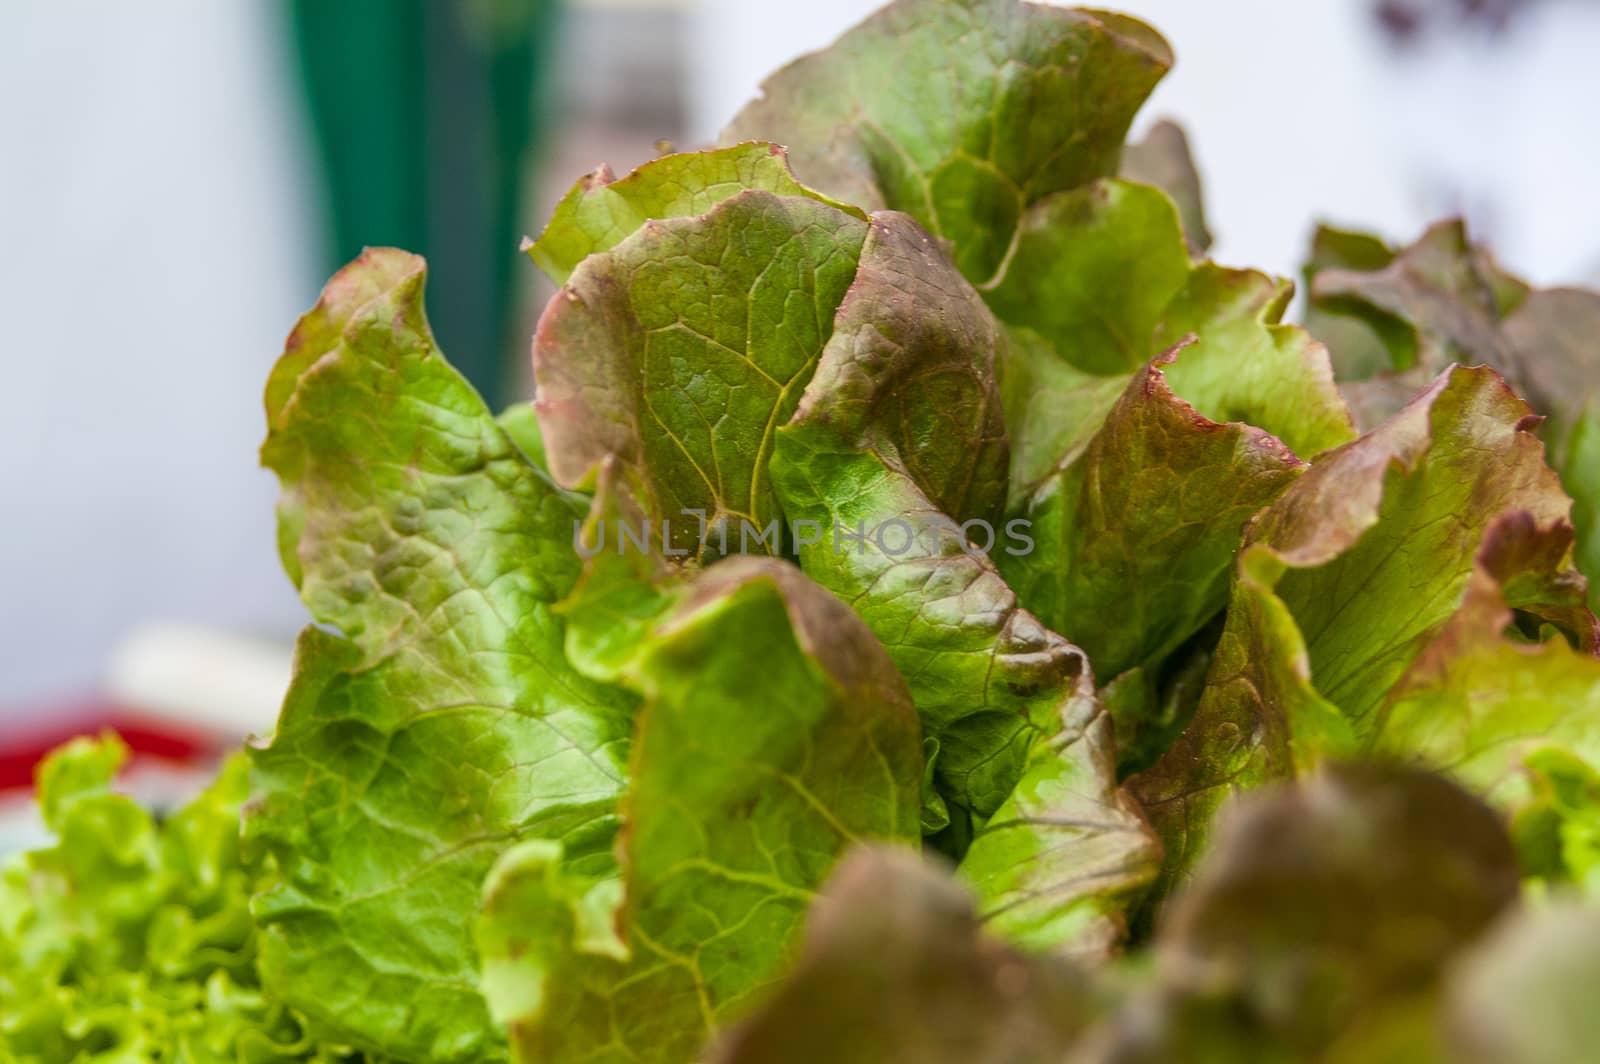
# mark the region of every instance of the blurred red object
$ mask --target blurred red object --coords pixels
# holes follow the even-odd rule
[[[37,766],[51,750],[77,736],[93,736],[109,730],[119,735],[132,752],[128,768],[135,769],[150,767],[195,768],[214,762],[222,750],[214,737],[167,722],[154,721],[112,701],[93,700],[70,705],[48,707],[21,715],[31,723],[0,732],[0,792],[32,789]]]

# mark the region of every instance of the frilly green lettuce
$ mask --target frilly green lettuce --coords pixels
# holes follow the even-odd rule
[[[257,968],[259,937],[249,911],[250,894],[264,870],[260,858],[240,851],[239,816],[248,792],[248,767],[242,756],[231,757],[207,791],[161,821],[111,786],[128,750],[109,733],[99,740],[77,739],[54,752],[39,769],[39,803],[56,843],[9,860],[0,878],[0,1059],[10,1064],[133,1064],[180,1061],[190,1064],[276,1064],[376,1060],[318,1038],[305,1017],[263,989]]]

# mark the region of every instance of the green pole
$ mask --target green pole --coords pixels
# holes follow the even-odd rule
[[[366,246],[391,245],[422,253],[430,262],[429,314],[442,348],[494,407],[503,405],[508,354],[524,345],[509,334],[526,175],[537,144],[543,109],[535,105],[558,13],[554,0],[292,0],[292,30],[310,123],[321,165],[327,214],[329,272],[353,258]]]

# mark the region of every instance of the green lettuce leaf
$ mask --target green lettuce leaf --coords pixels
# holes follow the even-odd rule
[[[1461,607],[1415,661],[1389,694],[1367,745],[1377,755],[1412,761],[1451,775],[1511,815],[1525,869],[1546,879],[1583,882],[1600,862],[1594,830],[1600,826],[1600,779],[1591,766],[1600,765],[1600,660],[1593,655],[1595,619],[1579,606],[1579,620],[1587,626],[1587,648],[1579,651],[1558,635],[1534,643],[1516,636],[1507,596],[1524,597],[1532,564],[1510,579],[1502,578],[1508,559],[1543,553],[1543,569],[1557,578],[1570,558],[1572,529],[1562,523],[1541,530],[1519,515],[1492,530]],[[1565,592],[1582,603],[1582,583]]]
[[[951,823],[934,843],[961,860],[960,871],[977,889],[984,917],[1021,942],[1098,952],[1122,935],[1122,911],[1150,879],[1156,850],[1141,817],[1116,785],[1109,718],[1096,700],[1084,655],[1019,607],[985,552],[1022,549],[1025,531],[988,522],[1004,499],[1004,430],[994,372],[997,332],[989,313],[946,256],[905,215],[875,214],[855,282],[843,302],[829,343],[792,421],[779,431],[771,473],[789,515],[810,525],[798,556],[807,573],[853,605],[885,646],[908,683],[938,755],[930,773],[940,812]]]
[[[1397,418],[1316,466],[1290,493],[1255,519],[1240,569],[1270,584],[1306,634],[1311,670],[1318,688],[1363,731],[1370,728],[1369,715],[1423,644],[1459,606],[1487,530],[1501,515],[1525,511],[1539,527],[1565,520],[1571,504],[1543,460],[1543,447],[1532,434],[1528,408],[1491,370],[1450,369]]]
[[[1096,1007],[1084,975],[1055,958],[1023,955],[988,932],[976,916],[969,893],[939,870],[905,852],[863,849],[849,855],[827,885],[808,922],[804,945],[790,976],[759,1010],[728,1033],[710,1057],[712,1064],[876,1064],[897,1059],[929,1064],[1002,1064],[1065,1059]]]
[[[800,181],[870,210],[902,210],[935,236],[950,242],[959,271],[975,282],[990,278],[1005,258],[1024,213],[1035,201],[1116,172],[1128,126],[1143,100],[1172,64],[1171,50],[1153,29],[1126,16],[1003,0],[896,0],[842,36],[828,49],[803,57],[766,79],[760,97],[745,107],[722,134],[723,144],[758,139],[786,144]]]
[[[1051,625],[1081,641],[1102,678],[1111,678],[1132,667],[1157,663],[1200,629],[1225,601],[1229,568],[1245,521],[1280,494],[1306,466],[1272,435],[1244,424],[1211,422],[1172,392],[1164,367],[1186,356],[1176,349],[1151,361],[1129,384],[1085,449],[1034,495],[1027,510],[1038,550],[1001,560],[1001,568],[1024,601]]]
[[[572,862],[609,863],[632,725],[633,698],[578,674],[563,654],[564,632],[550,605],[570,591],[580,566],[570,543],[586,502],[559,490],[518,448],[434,345],[423,314],[424,264],[405,252],[374,249],[339,273],[293,334],[268,386],[269,433],[262,459],[281,479],[280,543],[304,601],[319,624],[301,635],[293,684],[271,744],[252,751],[254,800],[246,821],[247,837],[275,858],[278,870],[255,898],[265,985],[332,1033],[365,1049],[411,1061],[494,1060],[506,1052],[481,996],[470,924],[484,877],[501,851],[528,837],[559,841]]]
[[[703,215],[650,221],[609,251],[586,258],[540,319],[534,358],[540,422],[553,475],[568,488],[590,484],[600,460],[615,455],[624,481],[653,521],[672,521],[674,545],[679,550],[737,551],[730,539],[751,534],[772,536],[763,549],[777,551],[783,520],[765,470],[776,430],[792,414],[830,333],[833,314],[854,276],[867,225],[860,217],[812,199],[748,189],[718,203]],[[717,170],[716,156],[696,158]]]
[[[1469,240],[1464,223],[1457,218],[1432,225],[1417,242],[1383,260],[1370,245],[1349,257],[1363,260],[1363,267],[1328,266],[1315,272],[1309,296],[1322,310],[1353,315],[1366,323],[1384,342],[1390,359],[1387,369],[1401,371],[1417,367],[1431,377],[1452,362],[1487,363],[1510,375],[1516,356],[1499,327],[1502,318],[1526,296],[1528,287],[1501,271],[1486,251]],[[1347,234],[1343,250],[1350,251],[1359,238]]]
[[[1531,432],[1527,408],[1491,370],[1450,369],[1398,416],[1355,442],[1323,457],[1280,498],[1252,520],[1239,561],[1226,624],[1197,713],[1182,736],[1159,762],[1130,781],[1167,845],[1167,876],[1180,876],[1204,846],[1213,812],[1228,793],[1294,772],[1329,754],[1349,753],[1380,730],[1384,698],[1462,605],[1485,534],[1499,516],[1523,510],[1539,528],[1564,520],[1569,505]],[[1548,600],[1550,580],[1532,580],[1526,592],[1531,600]]]
[[[739,550],[780,517],[808,573],[855,605],[908,677],[929,738],[925,814],[957,856],[974,849],[964,867],[1013,931],[1100,950],[1119,936],[1121,908],[1149,877],[1154,849],[1141,819],[1116,788],[1109,728],[1080,653],[1017,610],[992,567],[948,543],[931,549],[949,565],[928,590],[871,583],[885,558],[845,557],[836,527],[926,542],[923,522],[998,521],[1005,500],[1008,450],[994,367],[999,331],[984,304],[929,236],[905,215],[880,211],[862,233],[855,218],[814,201],[741,191],[698,217],[655,222],[583,264],[542,321],[536,354],[541,424],[556,475],[575,487],[615,478],[620,494],[609,549],[628,550],[618,533],[698,510],[710,513],[702,549],[720,526],[739,528]],[[657,603],[626,579],[607,592],[608,623],[580,636],[579,660],[613,654]],[[653,296],[674,321],[655,333],[631,317],[631,308]],[[793,291],[793,247],[814,245],[828,252],[801,252],[802,275],[827,273],[828,284]],[[774,277],[787,303],[778,308],[749,278]],[[900,568],[918,586],[928,581],[925,564]],[[680,254],[685,241],[698,241],[718,252]],[[722,328],[726,342],[703,341]]]
[[[957,266],[1012,329],[1004,382],[1013,444],[1011,511],[1047,526],[1046,546],[1003,569],[1045,624],[1083,643],[1103,679],[1171,650],[1194,634],[1223,603],[1227,564],[1244,518],[1279,491],[1298,466],[1269,432],[1306,456],[1349,439],[1349,424],[1319,352],[1275,325],[1288,295],[1260,276],[1198,277],[1199,291],[1180,299],[1193,269],[1174,205],[1154,187],[1096,182],[1117,172],[1122,142],[1133,113],[1170,64],[1170,51],[1148,27],[1119,16],[998,0],[900,0],[844,35],[836,44],[777,73],[723,135],[725,142],[759,136],[788,143],[800,178],[855,203],[904,211],[950,246]],[[1196,323],[1205,327],[1193,377],[1195,410],[1169,399],[1166,410],[1140,420],[1158,432],[1188,420],[1193,428],[1147,470],[1134,452],[1121,467],[1074,473],[1067,487],[1040,485],[1062,471],[1098,431],[1140,369]],[[1130,151],[1120,165],[1183,193],[1193,235],[1200,232],[1197,183],[1180,135],[1167,128],[1149,148]],[[1201,482],[1176,538],[1111,559],[1084,559],[1082,547],[1151,542],[1173,514],[1149,502],[1179,479]],[[1133,527],[1096,527],[1093,509],[1066,495],[1102,483],[1131,485]],[[1112,645],[1099,619],[1131,593],[1140,606]],[[1166,344],[1157,341],[1162,311],[1179,297]],[[1206,417],[1249,422],[1266,430],[1220,429]],[[1197,464],[1170,468],[1163,458],[1193,450]],[[919,69],[947,71],[955,63],[957,75],[922,79]],[[1122,435],[1136,448],[1143,442],[1133,428]]]
[[[313,1039],[304,1017],[263,991],[256,972],[257,934],[249,912],[250,893],[263,868],[240,851],[238,824],[248,785],[248,767],[242,756],[229,760],[208,789],[161,822],[129,798],[112,791],[113,777],[128,753],[121,741],[109,733],[98,741],[78,738],[52,753],[39,769],[39,800],[47,824],[57,837],[53,846],[13,857],[0,874],[0,1059],[12,1064],[54,1064],[65,1061],[137,1064],[177,1060],[195,1064],[287,1064],[294,1061],[360,1060],[358,1053]]]
[[[1118,182],[1100,182],[1050,198],[1031,211],[1003,273],[983,294],[1011,332],[1003,388],[1013,440],[1011,510],[1032,520],[1041,549],[1000,560],[1002,572],[1044,623],[1082,644],[1103,681],[1136,666],[1152,666],[1197,632],[1224,603],[1230,562],[1245,520],[1283,491],[1305,466],[1300,459],[1345,442],[1352,433],[1322,350],[1303,331],[1278,323],[1293,287],[1258,273],[1191,264],[1172,203],[1154,188]]]
[[[1574,529],[1568,520],[1560,519],[1541,525],[1533,513],[1515,510],[1496,519],[1489,528],[1475,558],[1473,585],[1491,580],[1501,600],[1516,609],[1516,635],[1525,642],[1537,642],[1560,636],[1589,656],[1600,651],[1600,620],[1586,607],[1588,580],[1574,566]],[[1463,602],[1473,603],[1471,594]]]
[[[702,548],[724,527],[759,533],[779,517],[810,575],[854,603],[909,677],[928,736],[926,815],[954,854],[973,852],[965,868],[1014,931],[1101,949],[1117,938],[1122,906],[1150,876],[1154,850],[1144,824],[1115,786],[1109,724],[1095,701],[1081,654],[1006,604],[1009,594],[990,566],[946,545],[948,592],[903,594],[887,583],[866,592],[874,564],[836,552],[835,502],[857,503],[849,528],[922,540],[912,521],[998,520],[1005,499],[1008,450],[994,367],[998,331],[987,308],[929,236],[905,215],[880,211],[859,236],[855,218],[813,201],[741,191],[702,216],[655,222],[583,264],[542,321],[536,355],[541,423],[556,475],[575,487],[614,478],[621,489],[610,547],[627,550],[618,533],[698,510],[711,513]],[[578,660],[603,660],[658,604],[625,579],[605,593],[608,622],[579,634]],[[809,308],[797,300],[789,249],[823,240],[827,233],[828,286],[816,285]],[[855,449],[869,435],[893,458],[895,482],[868,496],[850,479],[884,467]],[[671,328],[654,333],[628,316],[653,294],[673,317]],[[772,277],[788,303],[779,308],[747,279]],[[792,456],[770,464],[778,498],[767,501],[767,453],[774,447]],[[821,452],[840,454],[843,466],[803,470]],[[685,239],[728,252],[680,255]],[[655,378],[657,365],[690,383]],[[775,317],[807,326],[762,327]],[[726,343],[702,341],[725,325]],[[930,657],[950,663],[919,675]],[[976,579],[984,588],[969,595],[958,589]],[[1023,780],[1022,805],[1007,804]],[[972,686],[991,693],[975,703]],[[819,494],[813,476],[831,481]]]
[[[1073,440],[1085,442],[1088,436],[1059,437],[1049,446],[1034,445],[1031,436],[1076,431],[1080,417],[1061,417],[1056,405],[1072,395],[1022,385],[1014,390],[1009,374],[1034,372],[1042,364],[1065,363],[1082,374],[1127,380],[1157,355],[1193,332],[1200,342],[1169,372],[1176,392],[1214,420],[1247,422],[1271,433],[1305,458],[1348,441],[1354,435],[1332,382],[1325,351],[1298,328],[1280,323],[1293,286],[1256,272],[1190,262],[1174,205],[1158,189],[1116,181],[1101,181],[1050,199],[1031,213],[1003,273],[981,291],[1010,329],[1035,334],[1006,365],[1008,412],[1021,461],[1013,466],[1013,482],[1026,489],[1074,454]],[[1103,393],[1108,408],[1121,387]]]
[[[865,219],[860,210],[832,200],[801,185],[792,175],[784,149],[771,143],[751,142],[711,151],[671,154],[647,163],[618,181],[605,166],[580,179],[557,206],[541,238],[525,242],[524,249],[554,283],[564,285],[585,257],[612,249],[649,221],[704,214],[717,204],[745,190],[763,190],[779,196],[808,196]]]
[[[1502,270],[1482,247],[1471,243],[1460,221],[1436,223],[1412,246],[1395,253],[1373,238],[1341,233],[1313,258],[1311,298],[1320,321],[1332,323],[1340,313],[1367,324],[1383,343],[1382,359],[1345,360],[1339,371],[1358,424],[1373,425],[1399,408],[1449,361],[1488,365],[1502,373],[1548,422],[1540,432],[1550,447],[1550,460],[1574,501],[1580,567],[1592,578],[1600,577],[1600,338],[1600,293],[1572,288],[1536,290]],[[1600,606],[1599,588],[1592,603]]]
[[[1045,341],[1052,356],[1083,372],[1099,376],[1131,374],[1163,348],[1154,339],[1165,307],[1182,290],[1193,269],[1174,203],[1158,188],[1104,179],[1052,197],[1029,213],[1019,228],[1015,246],[1000,275],[980,288],[999,318],[1010,326],[1031,329]]]
[[[654,223],[583,265],[542,322],[535,360],[542,391],[538,409],[555,471],[573,486],[618,482],[617,492],[602,491],[614,519],[595,528],[594,549],[641,553],[621,532],[655,527],[683,512],[710,512],[701,545],[707,555],[733,550],[778,546],[765,527],[787,517],[783,532],[814,577],[848,599],[865,572],[834,570],[834,512],[808,488],[780,491],[768,502],[769,450],[786,448],[784,421],[827,422],[827,437],[853,439],[887,426],[907,492],[873,500],[863,530],[918,538],[908,520],[999,520],[1009,459],[1002,410],[994,385],[995,319],[929,236],[904,214],[880,213],[856,236],[857,219],[808,200],[742,191],[701,216]],[[985,819],[1005,803],[1030,758],[1036,756],[1058,802],[1110,803],[1106,829],[1129,839],[1098,861],[1104,877],[1086,877],[1083,893],[1123,894],[1147,876],[1149,839],[1110,779],[1109,731],[1092,699],[1081,657],[1027,619],[1017,619],[1006,649],[1019,663],[983,682],[999,699],[988,707],[935,675],[914,678],[914,692],[928,736],[926,815],[937,831],[950,826],[949,799],[958,806],[951,850],[966,851],[974,809]],[[794,269],[773,263],[820,221],[843,232],[851,245],[828,260],[849,290],[830,284],[801,315],[791,287],[774,282],[793,305],[776,309],[742,277],[794,277]],[[601,590],[598,573],[590,578],[589,600],[606,603],[606,623],[574,629],[574,661],[600,661],[619,651],[659,605],[635,572]],[[720,344],[677,344],[646,362],[637,350],[657,340],[628,321],[612,334],[604,326],[644,297],[599,278],[642,276],[692,329],[711,334],[721,321],[742,334]],[[909,656],[944,653],[953,635],[928,625],[908,640],[882,628],[911,602],[884,611],[854,601],[881,639],[915,646],[895,662],[905,670]],[[961,678],[974,683],[1001,626],[976,599],[977,616],[953,636],[978,654]],[[725,250],[695,258],[653,236],[666,228]],[[1013,713],[1006,682],[1043,688],[1031,715]],[[684,456],[698,456],[695,469],[718,469],[731,491],[708,492],[707,478],[683,471]],[[774,314],[817,325],[812,331],[761,328]],[[703,296],[707,274],[727,279],[728,299]],[[692,383],[682,390],[650,377],[656,364]],[[1051,740],[1069,723],[1059,747],[1075,750],[1067,760],[1031,739]],[[826,411],[806,411],[799,389],[828,403]],[[676,402],[674,409],[641,411],[630,396],[643,403]],[[782,374],[784,393],[765,391],[773,373]],[[681,555],[689,545],[675,538],[661,551]],[[755,382],[718,393],[712,381]],[[945,307],[939,317],[924,317],[929,306]],[[694,388],[711,398],[696,407]],[[1017,827],[1043,815],[1030,810]],[[1009,885],[1005,902],[1022,899]]]
[[[690,578],[669,573],[666,583],[627,591],[637,560],[600,553],[564,612],[572,619],[577,661],[643,696],[623,816],[620,865],[602,869],[571,861],[555,841],[527,841],[505,854],[488,879],[478,933],[485,966],[484,987],[499,1019],[510,1024],[517,1060],[686,1062],[727,1018],[746,1010],[781,972],[812,896],[846,847],[857,839],[912,843],[920,836],[921,731],[905,685],[858,617],[785,561],[729,558]],[[623,601],[631,604],[625,636],[611,636],[596,654],[595,629],[606,629]],[[615,512],[602,494],[597,511]]]

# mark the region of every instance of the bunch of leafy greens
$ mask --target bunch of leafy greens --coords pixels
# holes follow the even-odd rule
[[[1448,224],[1400,252],[1372,237],[1323,229],[1308,267],[1313,333],[1283,322],[1290,281],[1213,263],[1194,165],[1175,126],[1125,145],[1133,114],[1173,60],[1159,34],[1125,16],[1001,0],[897,0],[836,42],[775,74],[715,147],[579,180],[528,253],[559,286],[533,340],[537,402],[495,416],[442,357],[425,322],[421,260],[373,249],[338,274],[292,335],[268,382],[265,463],[280,477],[279,547],[311,615],[276,734],[251,751],[243,863],[220,825],[206,840],[230,857],[228,885],[191,899],[179,820],[158,830],[119,798],[67,798],[62,767],[46,773],[44,797],[62,845],[28,860],[3,908],[7,946],[51,991],[0,982],[17,1059],[74,1059],[26,1040],[58,1028],[128,1060],[174,1059],[105,1024],[166,1024],[289,1049],[407,1061],[772,1061],[1571,1060],[1595,1021],[1579,990],[1595,978],[1600,916],[1578,900],[1600,880],[1600,641],[1582,569],[1600,576],[1600,295],[1529,289]],[[136,882],[148,907],[59,911],[46,874],[83,859]],[[234,938],[169,973],[172,904],[189,932],[226,911]],[[159,989],[160,1008],[97,1009],[110,979]],[[246,784],[233,768],[193,814],[230,819]],[[104,807],[140,828],[85,839]]]
[[[248,768],[242,754],[230,759],[207,791],[160,823],[130,798],[111,791],[112,779],[128,751],[110,735],[100,740],[78,739],[52,753],[40,769],[38,796],[45,821],[59,839],[54,846],[24,855],[7,866],[0,878],[0,1060],[10,1064],[168,1061],[207,1064],[361,1061],[361,1053],[312,1039],[304,1016],[262,989],[256,966],[258,937],[248,903],[264,871],[260,861],[241,854],[238,817],[248,790]]]

